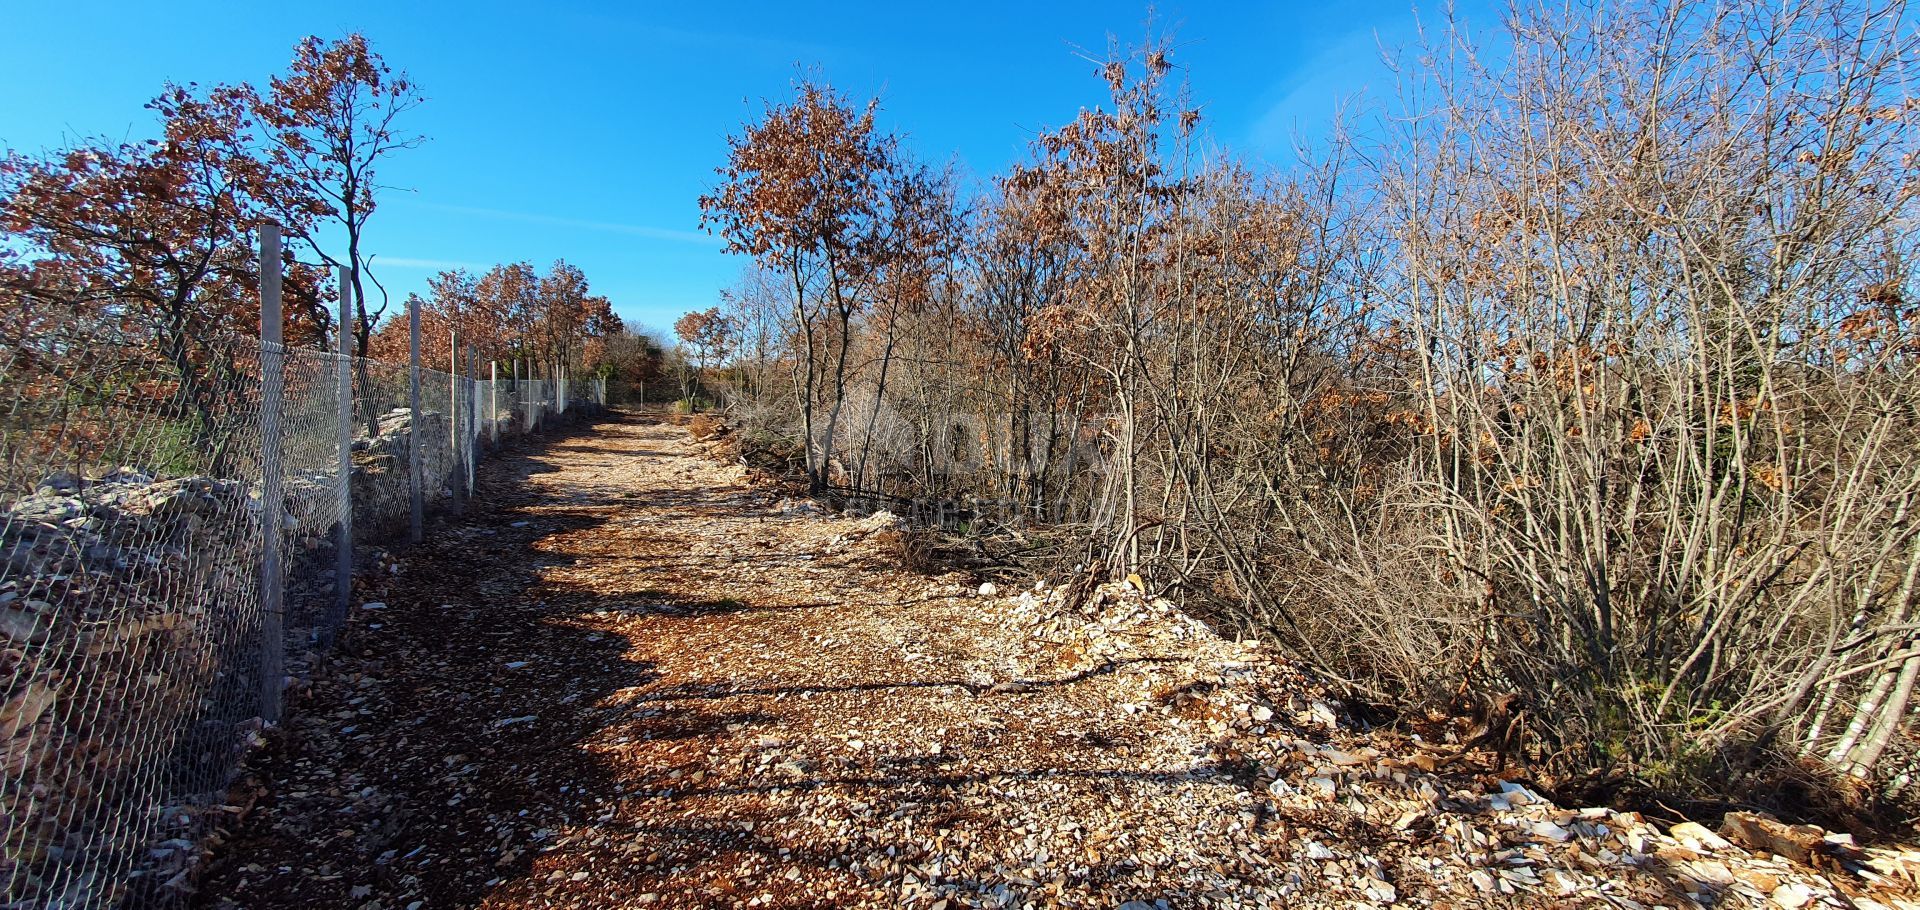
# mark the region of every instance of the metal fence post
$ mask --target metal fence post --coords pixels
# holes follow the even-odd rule
[[[461,380],[459,365],[459,337],[456,329],[449,332],[449,403],[448,413],[450,440],[448,487],[452,490],[456,511],[464,505],[464,485],[455,480],[455,472],[461,471],[464,463],[462,436]]]
[[[466,369],[464,375],[464,384],[468,396],[466,436],[467,444],[467,455],[465,467],[467,496],[471,498],[474,486],[474,476],[480,439],[479,424],[479,405],[473,346],[469,343],[466,347]]]
[[[327,630],[329,639],[343,624],[350,609],[353,566],[352,445],[354,415],[352,384],[352,290],[349,270],[341,265],[338,269],[340,290],[338,336],[339,361],[337,438],[339,483],[338,500],[340,516],[336,531],[336,594],[334,612]]]
[[[281,557],[285,503],[282,491],[282,478],[280,424],[284,375],[284,359],[281,288],[281,238],[278,224],[260,224],[260,365],[262,373],[261,412],[262,449],[261,454],[262,489],[260,511],[262,542],[260,576],[260,602],[262,614],[260,699],[262,720],[270,725],[280,722],[282,710],[284,584]]]
[[[408,455],[410,506],[410,540],[415,543],[423,541],[424,511],[421,451],[422,436],[420,430],[422,415],[420,405],[420,329],[418,305],[411,297],[407,304],[409,323],[409,410]]]

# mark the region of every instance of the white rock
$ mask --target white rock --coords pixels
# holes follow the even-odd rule
[[[1543,803],[1547,802],[1543,797],[1521,784],[1503,781],[1500,785],[1500,791],[1508,798],[1509,802],[1515,805],[1525,805]]]
[[[985,582],[980,585],[978,589],[978,595],[982,597],[991,597],[996,596],[999,592],[998,586],[992,582]]]
[[[1324,702],[1316,700],[1312,702],[1309,712],[1314,721],[1328,727],[1336,727],[1338,723],[1338,716],[1331,706]]]
[[[1532,825],[1531,832],[1534,836],[1557,842],[1564,842],[1570,839],[1572,835],[1570,831],[1550,821],[1539,821]]]

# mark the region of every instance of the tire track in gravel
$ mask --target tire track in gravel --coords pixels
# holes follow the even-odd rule
[[[883,552],[878,522],[818,516],[748,484],[739,470],[708,459],[682,429],[639,414],[615,414],[588,431],[492,459],[481,472],[482,505],[430,528],[429,542],[408,552],[381,611],[359,611],[328,671],[298,700],[283,743],[256,765],[269,796],[215,862],[198,902],[205,907],[591,907],[1102,906],[1160,897],[1173,906],[1265,904],[1281,871],[1265,857],[1218,848],[1258,822],[1235,768],[1211,759],[1209,747],[1134,704],[1145,686],[1178,679],[1180,654],[1150,654],[1054,676],[1028,674],[1030,644],[957,576],[931,578],[897,569]]]

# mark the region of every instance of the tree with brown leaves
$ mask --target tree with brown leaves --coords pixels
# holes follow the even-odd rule
[[[735,325],[717,306],[703,311],[687,312],[674,323],[675,334],[692,352],[691,369],[682,373],[683,396],[689,403],[690,409],[697,410],[696,387],[704,381],[708,370],[716,362],[729,356],[735,339]]]
[[[332,42],[309,36],[298,44],[286,74],[271,79],[267,93],[248,92],[248,102],[261,127],[256,138],[280,190],[272,196],[291,235],[303,241],[324,264],[347,270],[358,317],[351,329],[359,354],[365,355],[374,327],[387,307],[383,288],[381,305],[371,308],[364,290],[370,276],[362,245],[366,225],[377,207],[377,167],[393,153],[420,145],[424,137],[402,130],[400,119],[424,100],[406,72],[395,72],[358,32]],[[336,223],[345,236],[343,249],[323,241],[319,224]],[[377,432],[375,413],[366,413],[370,431]]]

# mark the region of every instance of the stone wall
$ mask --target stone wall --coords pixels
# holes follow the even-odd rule
[[[0,904],[102,906],[130,890],[149,891],[183,883],[201,815],[222,802],[229,775],[258,729],[261,483],[203,476],[158,479],[133,467],[89,479],[65,471],[46,477],[33,492],[0,508],[0,803]],[[406,532],[410,515],[407,448],[413,415],[402,407],[379,418],[379,435],[355,440],[350,490],[357,541],[373,544]],[[298,472],[285,477],[279,520],[287,534],[290,577],[325,574],[314,587],[331,588],[332,560],[306,558],[330,552],[339,515],[335,472]],[[420,419],[428,511],[444,506],[458,483],[447,414],[427,412]]]

